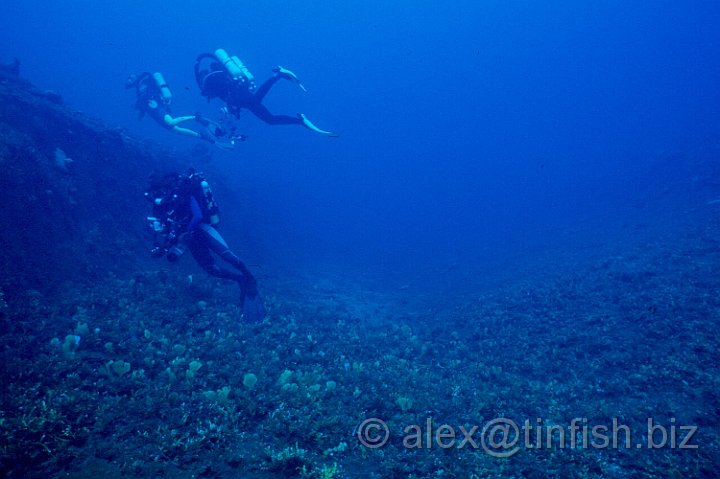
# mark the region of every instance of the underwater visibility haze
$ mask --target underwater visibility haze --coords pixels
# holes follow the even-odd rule
[[[718,341],[720,241],[720,5],[715,2],[429,1],[122,2],[7,0],[0,5],[0,185],[4,195],[0,234],[0,374],[0,475],[4,477],[181,477],[258,478],[715,477],[720,466]],[[215,210],[204,204],[200,230],[177,231],[189,250],[174,263],[166,260],[175,242],[152,258],[153,238],[146,219],[158,214],[162,194],[149,186],[152,171],[184,173],[198,170],[195,198],[205,198],[208,184],[219,209],[220,226],[207,219]],[[290,115],[289,125],[268,125],[245,108],[235,117],[222,95],[206,95],[193,71],[197,56],[221,48],[243,61],[258,83],[278,77],[262,103],[274,114]],[[197,139],[138,116],[140,87],[125,88],[129,76],[160,71],[172,94],[171,115],[199,117],[181,124],[202,133]],[[210,249],[234,272],[218,279],[203,272]],[[245,136],[229,149],[224,130],[207,127],[221,125]]]

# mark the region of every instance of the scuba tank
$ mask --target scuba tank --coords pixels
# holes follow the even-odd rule
[[[207,181],[203,180],[200,183],[203,193],[205,201],[205,205],[209,216],[209,224],[214,227],[220,223],[219,209],[213,197],[212,191]]]
[[[214,53],[216,58],[223,66],[234,80],[247,81],[254,84],[254,77],[247,67],[244,64],[237,56],[230,57],[224,49],[217,49]]]
[[[244,77],[253,85],[255,80],[253,75],[248,68],[244,64],[237,56],[234,56],[230,58],[238,65],[239,65]]]
[[[151,74],[160,92],[160,95],[163,101],[166,105],[171,103],[172,98],[172,94],[162,74],[158,72]]]

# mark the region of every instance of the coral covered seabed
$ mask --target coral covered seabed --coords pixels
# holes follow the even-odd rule
[[[269,314],[264,323],[248,324],[241,320],[236,286],[139,259],[144,248],[135,218],[145,213],[135,197],[117,196],[102,178],[143,178],[150,166],[174,159],[64,108],[58,96],[37,91],[15,77],[0,82],[2,137],[0,156],[5,204],[0,222],[3,275],[0,281],[0,476],[11,478],[130,478],[153,477],[192,478],[547,478],[715,477],[720,464],[720,385],[717,326],[720,315],[720,223],[715,182],[692,171],[669,174],[672,180],[657,191],[685,191],[683,180],[693,182],[698,198],[671,210],[658,205],[655,216],[668,222],[621,231],[614,239],[595,246],[534,259],[535,268],[504,270],[504,284],[480,289],[455,271],[452,292],[413,287],[423,281],[401,281],[391,290],[329,276],[293,277],[278,271],[259,275]]]
[[[193,281],[161,271],[140,272],[131,280],[109,279],[93,287],[67,290],[52,302],[34,290],[2,299],[2,361],[4,383],[0,423],[3,473],[8,477],[97,477],[98,472],[121,477],[462,477],[712,477],[719,461],[718,394],[720,383],[717,336],[720,245],[714,231],[701,227],[680,238],[642,245],[615,256],[482,295],[465,295],[450,311],[433,308],[431,298],[410,312],[399,297],[349,289],[345,286],[315,288],[301,280],[266,281],[269,320],[253,326],[240,321],[233,288],[213,280]],[[618,447],[582,447],[581,429],[574,446],[539,447],[533,432],[531,445],[504,459],[482,449],[479,430],[465,447],[409,447],[407,425],[463,427],[468,431],[498,417],[538,426],[623,424],[632,434],[632,445],[625,445],[625,428]],[[358,440],[358,426],[369,417],[383,419],[391,432],[387,445],[369,448]],[[645,447],[649,420],[677,434],[675,447],[661,446],[661,430],[653,432],[657,447]],[[688,439],[683,426],[696,426],[698,431]],[[681,440],[698,447],[679,448]]]

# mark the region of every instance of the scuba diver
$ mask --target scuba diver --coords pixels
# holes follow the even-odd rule
[[[177,262],[187,248],[195,260],[207,273],[218,278],[235,280],[239,283],[241,304],[244,319],[251,322],[261,322],[265,315],[265,307],[258,293],[256,280],[244,263],[230,250],[227,244],[216,228],[220,222],[219,211],[210,187],[202,174],[190,169],[186,175],[154,172],[150,178],[150,186],[145,196],[153,205],[153,216],[147,218],[155,236],[151,255],[156,258],[166,257],[172,263]],[[219,267],[211,253],[215,254],[235,268],[237,272]]]
[[[135,88],[136,92],[136,102],[134,106],[139,112],[139,120],[147,115],[163,127],[184,135],[202,139],[223,149],[233,149],[236,140],[245,140],[245,135],[231,136],[226,139],[220,139],[226,136],[226,132],[219,124],[199,115],[172,117],[171,110],[172,94],[162,74],[158,72],[152,73],[144,72],[138,75],[130,75],[126,82],[126,89]],[[192,120],[196,121],[205,128],[199,132],[180,126],[180,124]]]
[[[333,132],[321,129],[316,126],[302,113],[293,116],[272,114],[262,103],[265,96],[273,85],[281,78],[295,82],[301,90],[306,91],[296,75],[291,71],[279,66],[273,69],[273,75],[269,78],[258,88],[253,75],[237,56],[231,56],[223,49],[218,49],[213,53],[203,53],[197,57],[194,67],[195,78],[202,94],[209,99],[218,98],[224,102],[231,113],[238,118],[242,109],[246,109],[250,111],[258,118],[268,124],[273,125],[295,124],[302,125],[315,132],[332,137],[339,136]]]

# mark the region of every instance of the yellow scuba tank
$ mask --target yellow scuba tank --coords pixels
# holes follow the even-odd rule
[[[172,94],[162,74],[158,72],[154,72],[152,76],[158,87],[160,92],[161,97],[165,104],[169,104],[172,99]]]
[[[238,80],[243,78],[244,76],[242,71],[233,58],[230,57],[224,49],[218,49],[214,52],[216,57],[233,79]]]
[[[237,56],[231,56],[232,60],[239,66],[241,71],[242,71],[243,75],[250,83],[254,83],[254,79],[255,80],[253,75],[250,71],[244,64]]]
[[[218,49],[214,52],[215,56],[234,80],[254,82],[254,77],[250,71],[237,56],[230,57],[224,49]]]

